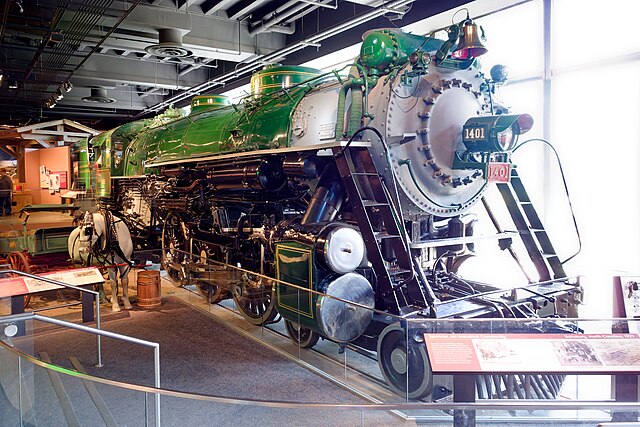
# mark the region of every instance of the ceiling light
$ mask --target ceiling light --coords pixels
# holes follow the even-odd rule
[[[3,77],[3,73],[1,69],[0,72],[0,83],[1,83],[4,76]]]
[[[14,79],[9,79],[8,82],[8,88],[11,89],[17,89],[19,86],[18,81]]]
[[[68,93],[69,92],[73,89],[73,85],[71,82],[67,81],[66,81],[62,83],[62,87],[64,90],[64,91]]]
[[[60,88],[56,90],[53,96],[54,96],[56,101],[61,100],[63,98],[63,94]]]

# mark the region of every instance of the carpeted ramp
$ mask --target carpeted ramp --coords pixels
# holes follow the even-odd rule
[[[161,384],[163,388],[205,394],[265,400],[335,403],[365,403],[363,400],[262,345],[234,331],[218,320],[187,305],[174,297],[167,297],[160,308],[151,310],[134,309],[124,314],[104,316],[103,329],[159,343],[161,351]],[[173,426],[207,425],[252,426],[398,425],[403,421],[385,412],[373,411],[319,409],[307,410],[268,408],[247,405],[217,404],[162,396],[161,411],[163,424]],[[54,363],[71,369],[70,356],[77,357],[89,374],[144,385],[153,385],[153,349],[106,338],[102,340],[104,368],[96,368],[96,337],[82,332],[47,328],[32,335],[16,347],[29,346],[35,354],[46,352]],[[98,389],[119,424],[131,426],[144,425],[145,397],[143,393],[124,391],[97,384]],[[36,368],[33,387],[39,390],[33,398],[37,425],[64,425],[60,410],[53,410],[55,395],[45,373]],[[80,380],[61,376],[82,425],[100,425],[101,419]],[[149,394],[146,404],[152,420],[154,397]]]

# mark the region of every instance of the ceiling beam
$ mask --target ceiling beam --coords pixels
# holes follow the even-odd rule
[[[167,64],[142,61],[126,57],[108,56],[94,56],[87,62],[83,68],[76,73],[73,81],[76,86],[84,84],[109,86],[120,85],[124,82],[134,85],[172,89],[189,87],[202,81],[208,74],[205,68],[195,70],[184,76],[178,76],[178,69],[177,64],[167,63]],[[78,91],[75,89],[70,93],[79,96]]]
[[[383,15],[369,22],[358,25],[323,41],[318,49],[308,49],[300,50],[287,56],[286,64],[301,64],[324,56],[342,48],[361,43],[363,33],[373,28],[385,28],[390,27],[390,20]],[[296,27],[296,31],[293,35],[287,36],[287,44],[306,39],[327,28],[345,21],[345,12],[349,10],[357,15],[371,9],[370,7],[353,3],[347,8],[342,6],[335,10],[329,9],[319,9],[303,18]],[[411,6],[410,13],[406,13],[402,19],[392,21],[393,26],[402,27],[412,24],[438,14],[461,6],[471,2],[471,0],[439,0],[423,1],[415,0]]]
[[[229,19],[237,19],[244,18],[248,13],[266,3],[266,0],[242,0],[237,3],[232,5],[225,10]]]
[[[5,145],[0,143],[0,150],[4,151],[6,153],[15,158],[17,158],[17,154],[18,155],[16,151],[8,145]]]
[[[28,134],[27,135],[23,135],[23,139],[29,140],[33,140],[40,144],[42,146],[46,148],[50,148],[54,147],[57,143],[57,141],[53,140],[54,142],[52,143],[48,141],[52,141],[51,138],[43,137],[38,137],[34,136],[28,137],[27,138]]]
[[[200,6],[202,12],[206,15],[211,15],[218,11],[223,9],[228,5],[234,2],[236,0],[205,0]]]

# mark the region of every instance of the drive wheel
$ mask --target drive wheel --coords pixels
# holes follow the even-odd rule
[[[11,265],[11,269],[27,273],[31,273],[31,268],[27,257],[24,252],[11,252],[7,257],[7,263]],[[25,309],[29,306],[31,297],[30,295],[24,295],[24,307]]]
[[[311,348],[315,346],[319,339],[320,335],[314,331],[297,323],[285,319],[285,325],[287,333],[292,341],[296,344],[303,348]]]
[[[241,314],[249,323],[257,326],[272,323],[276,317],[278,313],[275,307],[274,301],[273,288],[270,284],[267,286],[262,285],[263,280],[259,280],[258,285],[254,284],[246,284],[243,286],[236,286],[233,292],[233,299]]]
[[[201,240],[193,240],[193,249],[194,261],[196,265],[196,270],[202,269],[206,270],[203,274],[204,278],[208,276],[207,271],[212,271],[211,278],[215,277],[215,272],[213,272],[222,260],[222,254],[220,248],[217,246]],[[195,283],[198,290],[203,297],[211,304],[215,304],[225,299],[230,297],[229,290],[212,280],[196,280]]]
[[[173,285],[178,287],[183,285],[184,275],[182,268],[182,264],[186,257],[188,240],[187,235],[188,231],[187,226],[177,214],[169,214],[164,223],[162,234],[162,266],[167,272],[169,278]]]
[[[413,399],[423,399],[431,394],[433,377],[428,361],[425,344],[410,341],[408,347],[406,332],[398,323],[386,327],[379,336],[377,349],[379,366],[386,382],[395,393]]]

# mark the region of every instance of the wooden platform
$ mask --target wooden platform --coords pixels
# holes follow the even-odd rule
[[[27,231],[32,231],[37,229],[63,227],[68,226],[73,226],[73,218],[68,212],[64,213],[60,212],[34,212],[30,214],[27,224]],[[23,230],[23,221],[16,212],[10,216],[6,216],[4,215],[0,217],[0,233],[17,233],[22,234]]]

